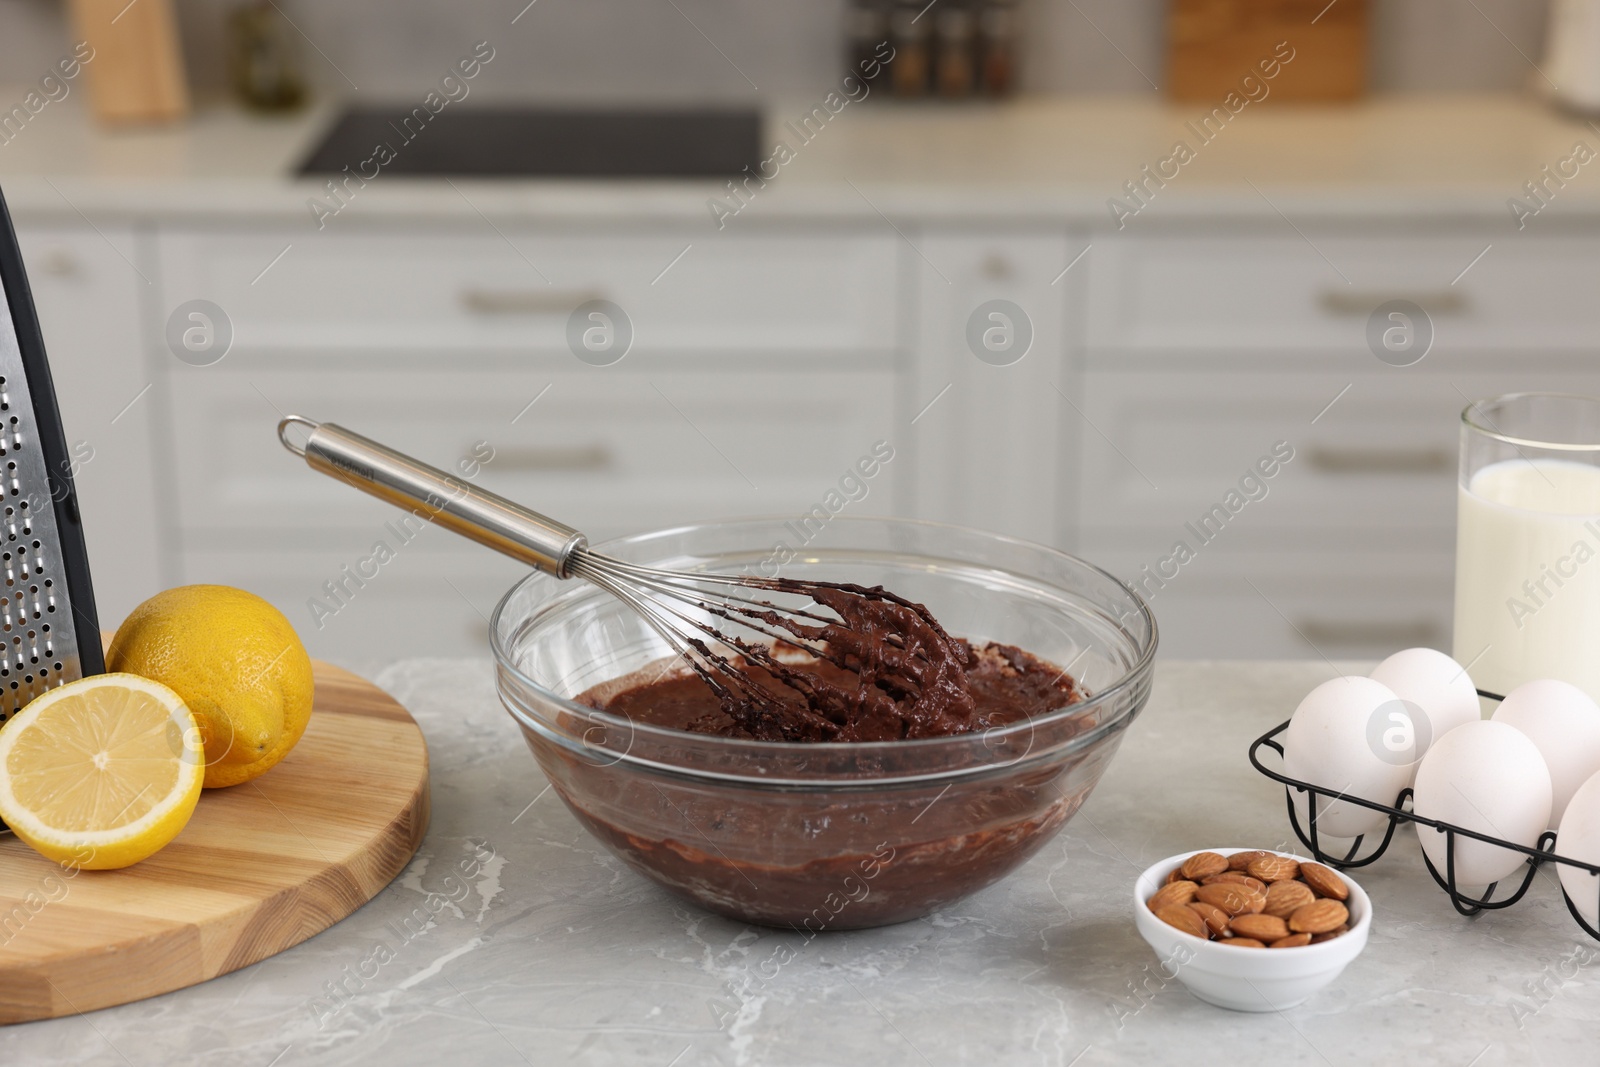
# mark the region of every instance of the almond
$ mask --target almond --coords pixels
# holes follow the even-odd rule
[[[1209,931],[1204,921],[1189,907],[1182,905],[1170,905],[1159,910],[1154,914],[1164,922],[1184,932],[1203,939],[1209,939]]]
[[[1343,925],[1332,931],[1317,934],[1312,936],[1311,943],[1316,944],[1336,938],[1344,933],[1348,932],[1348,925]]]
[[[1173,869],[1165,878],[1163,884],[1171,884],[1182,879],[1181,866]]]
[[[1253,860],[1247,867],[1249,875],[1269,884],[1274,882],[1296,879],[1299,874],[1299,863],[1292,859],[1271,854]]]
[[[1193,882],[1180,880],[1166,885],[1150,898],[1146,903],[1152,912],[1158,912],[1165,907],[1186,905],[1193,900],[1199,887]]]
[[[1289,928],[1296,933],[1318,934],[1330,932],[1346,924],[1349,917],[1348,911],[1345,905],[1336,900],[1324,898],[1303,906],[1292,913],[1288,921]]]
[[[1194,901],[1187,905],[1200,916],[1215,937],[1226,937],[1231,936],[1230,918],[1228,914],[1216,906],[1199,901]]]
[[[1229,882],[1246,886],[1258,892],[1265,892],[1266,884],[1243,873],[1230,871],[1210,876],[1202,880],[1202,884],[1212,884],[1218,882]]]
[[[1269,948],[1286,948],[1301,947],[1311,943],[1312,935],[1303,932],[1288,936],[1270,943]]]
[[[1228,871],[1228,860],[1220,854],[1213,852],[1200,852],[1188,858],[1180,868],[1183,878],[1197,882],[1208,876]]]
[[[1300,876],[1318,896],[1343,901],[1348,899],[1349,890],[1343,879],[1335,872],[1321,864],[1307,863],[1301,865]]]
[[[1264,948],[1267,946],[1262,942],[1253,938],[1241,937],[1228,938],[1223,939],[1218,943],[1248,948]]]
[[[1264,911],[1266,899],[1265,892],[1242,887],[1250,894],[1250,900],[1247,906],[1246,911],[1253,914],[1258,914]]]
[[[1195,895],[1201,902],[1213,905],[1231,916],[1260,909],[1251,909],[1252,899],[1256,894],[1246,887],[1231,883],[1217,883],[1210,885],[1200,886]]]
[[[1287,919],[1297,909],[1316,900],[1316,895],[1308,885],[1299,881],[1279,881],[1271,884],[1266,891],[1266,899],[1265,914]]]
[[[1236,935],[1271,943],[1289,936],[1290,931],[1282,918],[1264,914],[1241,914],[1232,919],[1232,928]]]
[[[1245,871],[1250,863],[1257,859],[1271,855],[1271,853],[1259,850],[1252,850],[1232,854],[1229,858],[1229,870],[1241,872]]]

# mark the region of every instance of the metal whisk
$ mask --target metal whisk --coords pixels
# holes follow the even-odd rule
[[[849,621],[834,607],[837,618],[803,607],[785,606],[744,594],[746,590],[846,605],[841,596],[888,603],[913,614],[944,636],[924,608],[881,589],[812,581],[676,571],[637,565],[592,551],[581,532],[339,426],[290,415],[278,424],[281,443],[317,470],[560,579],[580,577],[617,597],[638,613],[726,704],[769,702],[772,696],[739,662],[754,662],[783,684],[812,696],[816,679],[791,669],[780,657],[784,645],[852,672],[860,670],[860,659],[846,654]],[[890,634],[888,645],[902,654],[886,671],[875,671],[874,684],[915,690],[917,670],[929,657],[902,635]],[[749,634],[727,633],[714,620],[719,619]]]

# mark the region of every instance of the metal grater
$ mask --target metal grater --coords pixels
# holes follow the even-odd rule
[[[0,726],[38,694],[64,682],[105,671],[71,463],[30,291],[4,200],[0,195],[0,385],[0,584]]]

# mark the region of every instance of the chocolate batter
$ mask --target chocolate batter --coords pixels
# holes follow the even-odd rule
[[[1033,854],[1081,805],[1116,744],[1096,746],[1064,761],[1046,755],[1092,725],[1094,713],[1043,720],[1046,713],[1085,701],[1087,694],[1065,671],[1011,645],[970,643],[947,635],[925,608],[878,589],[807,586],[805,591],[841,617],[764,615],[767,626],[821,652],[816,657],[793,645],[743,645],[738,677],[668,659],[587,690],[576,701],[637,723],[686,732],[681,755],[669,739],[612,736],[617,727],[574,724],[567,729],[597,747],[593,760],[529,735],[530,744],[552,783],[580,821],[630,867],[716,912],[805,934],[881,925],[917,917],[990,884]],[[726,758],[739,768],[764,761],[758,751],[698,752],[687,736],[694,733],[756,741],[873,742],[962,735],[1037,718],[1038,730],[985,743],[982,758],[993,761],[991,773],[899,787],[767,790],[758,784],[720,786],[657,774],[605,756],[613,749],[708,771]],[[893,744],[852,761],[847,751],[828,756],[855,770],[893,774],[939,767],[940,754]],[[769,761],[776,773],[808,764],[810,756],[782,753]]]
[[[763,613],[760,620],[822,649],[818,658],[790,645],[773,649],[733,639],[745,653],[735,678],[710,670],[663,672],[654,666],[620,686],[615,681],[580,694],[577,701],[640,723],[729,737],[782,742],[872,742],[950,736],[1009,724],[1081,701],[1085,696],[1070,674],[1014,646],[990,643],[977,647],[947,634],[926,608],[876,587],[796,583],[809,597],[839,615],[839,621],[802,622],[791,614]]]
[[[809,659],[793,663],[786,669],[816,691],[830,694],[842,716],[838,719],[817,715],[807,705],[804,692],[780,684],[764,669],[748,663],[744,672],[770,696],[767,705],[757,708],[752,700],[741,704],[739,719],[730,715],[706,680],[683,669],[663,671],[660,664],[584,692],[576,701],[639,723],[721,736],[774,741],[884,741],[960,734],[1006,725],[1081,701],[1084,695],[1070,675],[1014,646],[990,643],[977,647],[956,638],[954,668],[947,676],[952,698],[946,702],[919,702],[905,694],[896,699],[884,688],[857,695],[858,676],[833,664]]]

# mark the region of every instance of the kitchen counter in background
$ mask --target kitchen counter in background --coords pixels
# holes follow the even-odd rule
[[[877,210],[916,218],[1069,219],[1101,228],[1113,225],[1105,202],[1165,157],[1181,137],[1197,154],[1156,196],[1150,217],[1276,216],[1273,206],[1314,215],[1422,215],[1510,218],[1504,201],[1569,155],[1580,138],[1600,152],[1600,133],[1583,121],[1559,115],[1537,99],[1487,94],[1392,96],[1350,106],[1247,106],[1207,145],[1188,128],[1210,111],[1200,104],[1172,104],[1147,96],[1037,97],[997,106],[849,102],[805,143],[790,129],[823,102],[820,94],[767,108],[766,148],[784,140],[796,155],[730,228],[758,219],[871,218]],[[290,118],[255,118],[230,107],[202,108],[190,124],[167,129],[103,132],[90,123],[80,93],[48,106],[0,151],[0,180],[21,220],[76,216],[75,211],[131,219],[293,218],[316,230],[306,202],[324,183],[291,176],[336,115],[327,103]],[[443,182],[380,176],[359,192],[350,215],[476,219],[479,210],[499,218],[694,221],[713,226],[705,198],[720,191],[720,183],[466,181],[471,202]],[[1600,212],[1600,179],[1574,180],[1553,199],[1551,214]],[[22,98],[27,86],[0,87],[0,102]]]
[[[218,1058],[224,1063],[413,1065],[557,1063],[691,1067],[709,1064],[814,1065],[819,1063],[1096,1065],[1166,1063],[1197,1048],[1247,1049],[1250,1061],[1286,1064],[1591,1065],[1600,989],[1592,961],[1600,950],[1572,923],[1548,870],[1516,907],[1470,920],[1457,915],[1428,877],[1410,831],[1401,831],[1388,856],[1356,876],[1375,902],[1370,945],[1334,984],[1301,1007],[1281,1014],[1241,1015],[1204,1005],[1162,974],[1131,922],[1131,885],[1142,868],[1168,855],[1204,846],[1292,847],[1281,790],[1248,768],[1246,747],[1334,670],[1327,662],[1160,664],[1153,697],[1087,805],[1037,857],[1000,884],[922,921],[816,938],[729,922],[679,903],[600,849],[551,793],[495,696],[489,662],[416,659],[391,666],[376,679],[414,712],[432,749],[433,822],[421,852],[396,883],[344,923],[281,955],[192,989],[86,1016],[0,1028],[0,1063],[156,1065]],[[765,963],[786,946],[795,957],[776,969]]]

